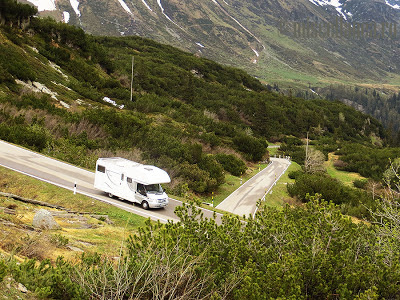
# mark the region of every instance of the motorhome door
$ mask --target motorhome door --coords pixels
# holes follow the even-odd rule
[[[135,197],[138,203],[143,203],[141,202],[147,198],[147,195],[145,187],[143,184],[137,183],[137,187],[135,195]]]

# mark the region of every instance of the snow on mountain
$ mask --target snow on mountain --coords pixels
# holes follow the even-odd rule
[[[82,16],[81,15],[80,11],[79,10],[79,1],[77,0],[70,0],[70,3],[75,12],[78,17]]]
[[[142,0],[143,4],[151,11],[153,11],[150,6],[149,6],[145,0]]]
[[[157,0],[158,5],[160,8],[163,15],[171,22],[178,27],[183,30],[183,28],[173,21],[164,11],[164,9],[161,3],[161,0]]]
[[[400,9],[400,1],[398,0],[385,0],[385,3],[391,7],[395,9]]]
[[[166,14],[165,15],[164,9],[161,3],[161,0],[157,0],[157,2],[160,8],[162,13],[167,19],[175,24],[175,22],[173,22],[171,18]]]
[[[123,0],[118,0],[120,4],[123,8],[124,10],[130,14],[132,14],[131,10],[129,8]]]
[[[63,13],[63,21],[64,23],[68,23],[70,19],[70,15],[69,12],[65,11]]]
[[[55,0],[27,0],[38,8],[38,11],[46,11],[44,10],[51,11],[56,10]]]
[[[259,55],[258,51],[252,48],[252,49],[256,55],[258,58],[259,56]]]
[[[345,19],[346,19],[348,18],[346,17],[351,15],[346,12],[343,12],[341,6],[343,5],[338,1],[340,0],[308,0],[315,5],[320,6],[325,6],[329,5],[335,7],[336,11]]]

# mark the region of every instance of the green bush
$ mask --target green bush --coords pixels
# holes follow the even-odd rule
[[[200,169],[198,165],[193,165],[185,162],[176,167],[178,174],[178,176],[183,177],[188,183],[188,187],[195,192],[202,193],[206,192],[210,192],[217,187],[217,180],[210,177],[210,173],[204,170]]]
[[[291,171],[288,173],[288,177],[291,179],[296,179],[304,174],[305,173],[301,170],[297,170],[295,171]]]
[[[35,260],[27,260],[21,264],[11,263],[10,268],[10,272],[16,281],[22,283],[29,290],[35,292],[35,294],[41,298],[62,299],[86,299],[88,298],[82,288],[77,283],[72,281],[72,277],[74,270],[70,264],[64,261],[62,257],[58,257],[56,261],[54,267],[48,258],[39,263]]]
[[[4,279],[7,274],[8,270],[8,269],[7,265],[3,262],[5,261],[0,261],[0,284]]]
[[[306,202],[308,198],[307,199],[307,195],[313,196],[317,194],[322,195],[322,199],[333,202],[336,204],[340,204],[344,202],[348,201],[349,194],[343,185],[339,181],[328,176],[309,174],[303,174],[297,178],[295,183],[291,184],[288,184],[287,189],[290,196],[294,196],[298,197],[301,201]]]
[[[357,179],[359,180],[354,180],[353,185],[355,187],[361,189],[365,189],[366,185],[368,184],[368,180],[366,179]]]
[[[244,162],[240,159],[233,155],[230,155],[221,153],[215,155],[215,159],[223,166],[224,170],[225,170],[235,176],[240,176],[244,174],[247,169],[247,168]]]
[[[213,189],[214,189],[219,185],[223,183],[225,178],[223,172],[223,168],[220,163],[218,163],[214,157],[210,155],[203,155],[198,165],[201,169],[207,171],[210,175],[211,178],[216,180],[216,186],[212,187],[209,187],[208,190]]]
[[[370,219],[371,215],[370,210],[374,211],[376,208],[376,204],[373,200],[371,195],[364,191],[345,186],[337,180],[326,175],[315,175],[304,173],[298,173],[295,177],[295,183],[287,185],[287,189],[290,196],[295,196],[303,202],[308,202],[309,196],[313,196],[317,194],[321,195],[321,198],[340,205],[342,213],[354,216],[360,218],[365,218]]]
[[[260,161],[266,153],[267,151],[267,144],[265,140],[259,139],[251,136],[245,135],[241,135],[236,137],[235,138],[234,136],[233,141],[238,150],[242,152],[246,155],[248,156],[249,160],[256,161]]]

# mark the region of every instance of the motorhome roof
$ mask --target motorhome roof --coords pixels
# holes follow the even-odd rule
[[[145,165],[122,158],[118,157],[113,157],[111,158],[99,158],[97,162],[106,167],[106,169],[117,171],[125,174],[125,176],[132,178],[136,182],[141,183],[147,185],[151,184],[164,183],[168,183],[171,181],[169,176],[167,172],[157,167],[149,165]]]

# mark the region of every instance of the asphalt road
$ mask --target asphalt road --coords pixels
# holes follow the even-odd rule
[[[2,166],[57,186],[73,191],[75,182],[77,186],[77,193],[85,195],[90,197],[113,205],[125,210],[147,218],[149,217],[153,220],[159,220],[165,224],[168,220],[177,221],[180,219],[174,213],[175,207],[183,203],[175,199],[169,198],[169,204],[166,208],[145,210],[138,206],[127,201],[111,198],[101,191],[94,189],[93,185],[94,179],[94,173],[89,171],[39,154],[19,147],[0,140],[0,166]],[[203,213],[206,218],[212,218],[213,211],[202,208]],[[217,223],[220,223],[222,214],[217,214]]]
[[[245,216],[254,215],[257,209],[256,204],[258,200],[263,198],[266,193],[272,188],[275,183],[290,165],[290,161],[282,158],[271,158],[271,164],[246,182],[217,206],[217,208],[241,216]]]

